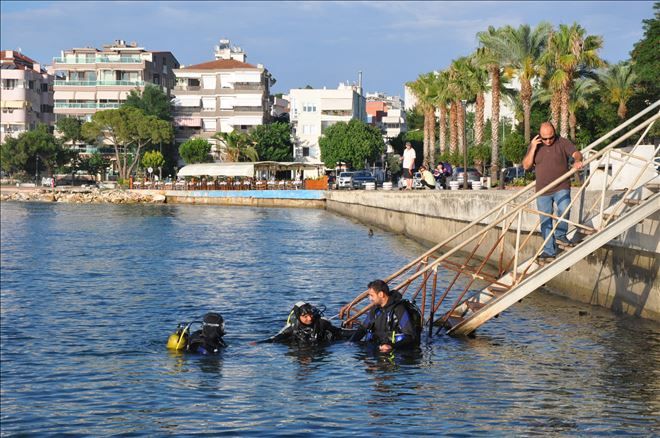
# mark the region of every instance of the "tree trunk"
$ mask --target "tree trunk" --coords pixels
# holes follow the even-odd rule
[[[569,115],[570,136],[571,142],[575,142],[576,122],[575,112],[570,112]]]
[[[457,115],[457,132],[458,146],[461,153],[463,153],[465,146],[464,117],[464,109],[461,101],[456,99]]]
[[[492,104],[492,116],[491,120],[492,132],[492,139],[491,144],[492,148],[491,155],[491,177],[492,181],[497,181],[499,165],[499,129],[500,99],[500,89],[499,66],[495,66],[491,68]]]
[[[428,155],[428,151],[429,147],[428,147],[430,131],[429,127],[430,121],[428,111],[426,108],[424,111],[424,124],[423,147],[423,151],[422,162],[425,160]]]
[[[530,81],[527,79],[521,81],[521,100],[523,108],[524,124],[524,135],[525,143],[528,144],[530,143],[531,135],[530,123],[531,115],[531,110],[532,88]]]
[[[447,110],[445,105],[439,105],[439,142],[440,154],[444,154],[446,149],[446,128]]]
[[[429,145],[428,154],[426,157],[428,166],[432,166],[435,159],[435,108],[432,106],[428,108],[430,124],[429,122]]]
[[[571,86],[567,83],[561,87],[561,113],[560,126],[561,124],[560,133],[560,137],[568,138],[569,124],[569,100],[570,92],[569,88]]]
[[[627,112],[627,110],[625,102],[621,101],[619,104],[617,113],[619,117],[623,120],[625,119]]]
[[[559,127],[559,122],[561,102],[561,89],[556,89],[558,90],[553,90],[550,104],[551,114],[551,122],[557,131]]]
[[[479,92],[476,97],[475,123],[475,145],[479,145],[483,142],[484,126],[484,115],[485,105],[484,94]]]
[[[449,125],[450,133],[450,151],[452,154],[455,153],[457,146],[457,109],[456,105],[453,100],[450,105],[450,118],[449,122],[450,126]]]

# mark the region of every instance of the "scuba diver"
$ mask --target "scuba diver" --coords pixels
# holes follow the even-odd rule
[[[400,349],[419,346],[422,328],[421,314],[415,305],[402,297],[398,291],[389,289],[388,284],[381,280],[374,280],[368,284],[368,294],[370,301],[375,305],[370,309],[364,324],[359,327],[354,335],[350,340],[356,342],[363,340],[378,346],[380,352],[388,353],[395,349]]]
[[[224,327],[224,318],[218,313],[210,312],[205,314],[202,321],[192,321],[187,324],[183,323],[179,324],[176,331],[168,339],[167,348],[175,350],[206,355],[215,354],[219,352],[221,348],[225,348],[227,345],[222,338],[225,334]],[[201,324],[201,328],[191,333],[191,326]]]
[[[348,330],[336,327],[327,319],[323,317],[323,311],[322,311],[308,303],[301,301],[296,303],[290,313],[286,324],[282,330],[270,338],[257,342],[258,343],[268,343],[279,342],[295,344],[305,346],[310,346],[338,340],[346,340],[352,336],[355,332],[354,330]]]

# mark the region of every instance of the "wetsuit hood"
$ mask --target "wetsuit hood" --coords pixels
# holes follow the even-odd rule
[[[403,298],[401,294],[397,291],[393,291],[389,297],[388,304],[382,308],[384,309],[382,310],[388,311],[390,310],[400,302]]]

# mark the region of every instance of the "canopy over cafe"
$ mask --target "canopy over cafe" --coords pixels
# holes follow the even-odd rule
[[[283,179],[293,180],[307,178],[316,178],[323,175],[323,164],[317,164],[294,162],[261,161],[257,162],[217,163],[203,163],[186,165],[178,171],[179,178],[188,177],[195,177],[199,178],[206,177],[246,177],[258,180]]]

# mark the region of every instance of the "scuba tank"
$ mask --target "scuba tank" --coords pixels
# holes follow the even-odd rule
[[[167,348],[173,350],[179,351],[185,349],[187,345],[190,332],[190,327],[192,324],[192,322],[187,324],[184,323],[180,323],[174,333],[169,336],[167,343]]]

